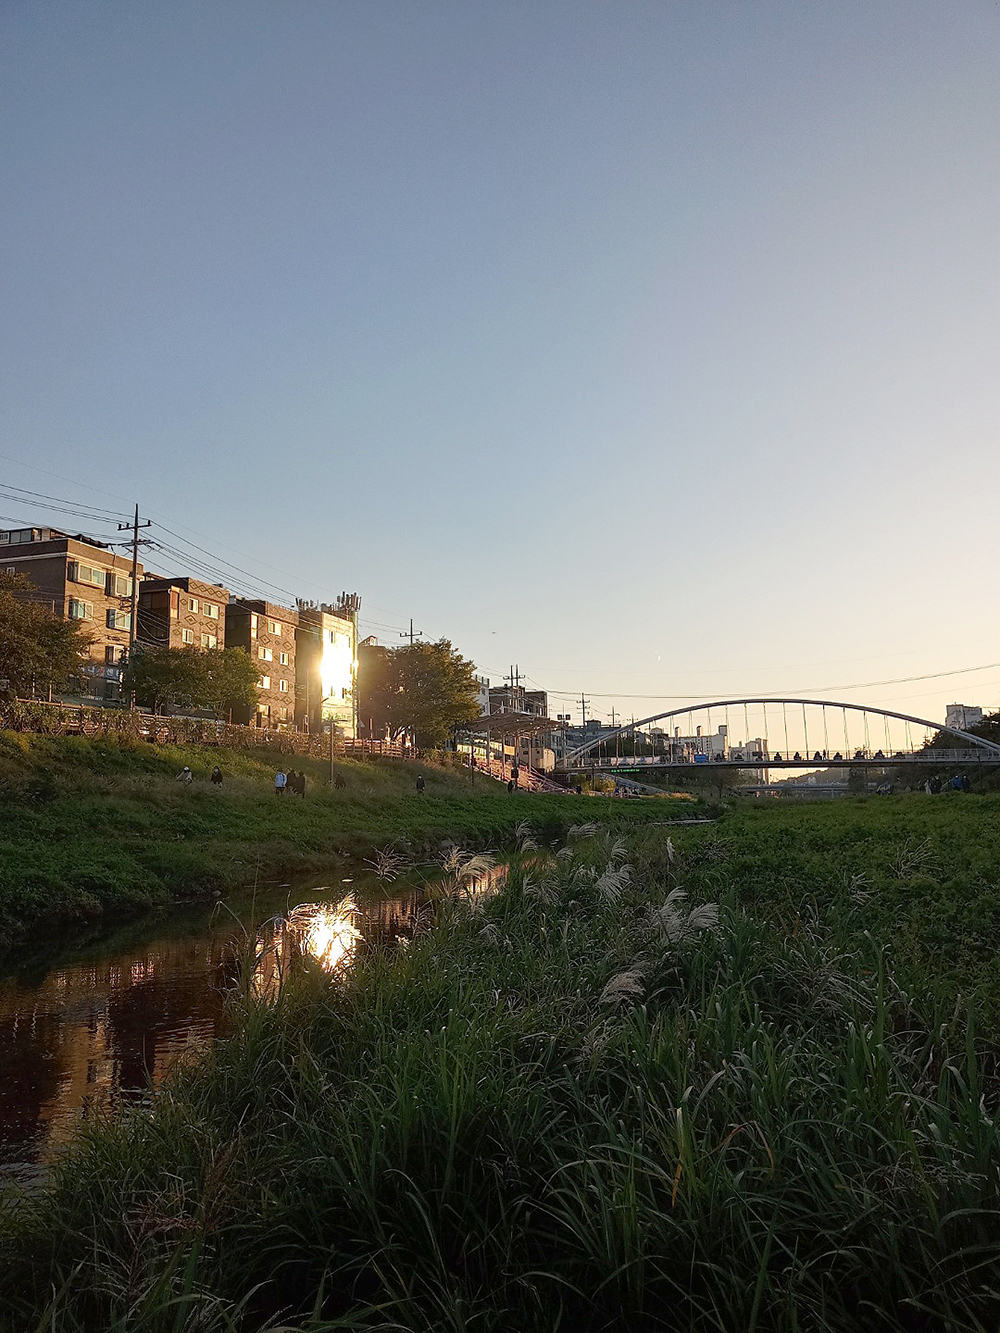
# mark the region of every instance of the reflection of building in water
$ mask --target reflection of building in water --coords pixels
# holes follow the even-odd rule
[[[71,1137],[77,1125],[100,1105],[144,1097],[148,1078],[156,1086],[184,1053],[205,1049],[224,1025],[224,992],[238,977],[240,966],[229,931],[203,923],[198,934],[155,940],[94,963],[55,968],[37,982],[20,979],[0,980],[0,1174],[28,1174]],[[412,934],[424,895],[412,886],[390,886],[385,897],[374,895],[348,914],[337,901],[294,908],[288,915],[290,924],[271,922],[264,933],[273,943],[273,968],[287,967],[293,953],[309,952],[334,969],[359,948],[383,949]]]
[[[144,950],[103,963],[57,969],[29,991],[15,981],[0,982],[0,1047],[4,1072],[0,1087],[0,1167],[48,1156],[71,1136],[78,1121],[114,1097],[139,1095],[149,1079],[158,1084],[180,1054],[205,1046],[213,1037],[222,1015],[222,996],[206,982],[225,946],[224,940],[158,941]]]
[[[311,959],[328,972],[335,973],[347,966],[353,958],[360,933],[355,923],[357,911],[352,895],[347,895],[338,904],[304,903],[290,910],[286,916],[272,918],[261,927],[256,937],[253,989],[260,996],[273,999],[300,959]]]

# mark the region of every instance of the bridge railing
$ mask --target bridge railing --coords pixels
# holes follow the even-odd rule
[[[592,754],[565,765],[565,770],[593,768],[673,768],[677,767],[705,769],[735,767],[756,769],[768,767],[845,767],[857,764],[888,767],[898,764],[948,765],[953,764],[1000,764],[1000,756],[984,747],[970,746],[965,747],[924,749],[913,751],[858,750],[848,754],[837,752],[825,754],[818,752],[810,755],[797,752],[791,755],[778,752],[772,755],[754,754],[750,755],[732,754],[725,757],[648,755],[632,756],[603,756]]]

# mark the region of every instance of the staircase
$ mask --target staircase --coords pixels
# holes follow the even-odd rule
[[[568,794],[568,789],[524,765],[519,765],[518,789],[562,795]],[[488,765],[482,762],[477,764],[477,771],[506,784],[511,775],[509,766],[492,757]]]

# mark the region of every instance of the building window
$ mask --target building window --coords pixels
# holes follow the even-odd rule
[[[107,574],[105,570],[89,566],[76,561],[69,561],[68,566],[68,577],[70,581],[84,583],[93,586],[105,587]]]
[[[124,647],[113,645],[108,645],[105,649],[105,662],[109,665],[114,665],[122,663],[124,661],[126,654]]]
[[[263,661],[271,662],[273,659],[272,649],[262,646],[258,648],[258,658]]]
[[[204,615],[209,618],[218,619],[219,615],[219,607],[214,604],[206,602],[202,602],[202,610]]]
[[[271,688],[271,681],[270,676],[266,675],[261,677],[260,688],[267,690]]]
[[[213,649],[217,647],[217,635],[204,633],[201,636],[201,644],[202,648],[211,648]]]
[[[106,624],[108,629],[129,630],[131,626],[131,613],[118,609],[109,609],[106,613]]]
[[[8,575],[12,575],[16,573],[16,567],[7,567],[6,572]]]
[[[194,640],[194,633],[189,629],[182,629],[182,642],[185,644],[193,644]]]
[[[289,654],[286,652],[280,652],[279,655],[279,661],[281,665],[287,666],[289,663]]]
[[[199,603],[197,598],[188,598],[188,609],[190,613],[197,614],[199,609]]]
[[[130,577],[116,574],[112,571],[108,571],[106,579],[106,595],[117,597],[132,597],[132,582]]]
[[[255,613],[251,613],[250,618],[250,637],[255,640],[258,636],[258,617]]]
[[[281,679],[278,683],[279,692],[283,693],[288,692],[288,684],[287,680]]]
[[[94,605],[74,598],[70,598],[68,613],[69,618],[77,620],[89,620],[93,619]]]
[[[281,623],[274,621],[270,621],[268,627],[271,634],[276,636],[280,636],[282,632],[282,628]]]

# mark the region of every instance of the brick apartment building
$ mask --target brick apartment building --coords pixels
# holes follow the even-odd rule
[[[84,698],[108,701],[120,699],[121,663],[127,651],[130,636],[132,586],[130,557],[116,555],[108,546],[81,535],[72,536],[56,529],[35,527],[0,531],[0,570],[22,574],[39,590],[39,599],[60,616],[81,622],[90,636],[90,651],[82,669],[87,683],[82,694]]]
[[[148,577],[139,582],[137,636],[142,643],[158,647],[207,649],[225,647],[226,608],[231,594],[224,587],[185,577]]]
[[[226,647],[244,647],[262,673],[256,710],[234,711],[232,721],[267,726],[292,725],[295,714],[295,689],[296,629],[299,617],[298,611],[257,599],[231,598],[225,607],[224,632]]]
[[[354,738],[356,734],[357,620],[356,599],[343,599],[334,605],[300,602],[298,608],[298,625],[296,632],[295,722],[297,726],[315,732],[326,730],[331,722],[341,737]]]

